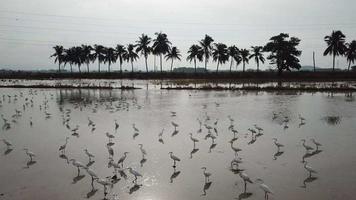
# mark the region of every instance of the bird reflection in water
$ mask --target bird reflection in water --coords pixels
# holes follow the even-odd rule
[[[173,172],[170,178],[170,183],[173,183],[173,180],[178,177],[181,172],[182,171],[176,171],[176,168],[173,168]]]
[[[24,168],[28,168],[26,169],[31,168],[29,167],[37,163],[36,161],[32,160],[31,160],[26,163],[26,167]]]
[[[206,196],[206,192],[210,187],[212,183],[212,181],[207,181],[209,182],[205,182],[203,188],[203,194],[200,196]]]
[[[73,182],[71,183],[75,184],[81,180],[86,176],[84,175],[82,175],[78,174],[77,176],[73,178]]]
[[[212,142],[212,143],[209,148],[209,153],[211,153],[212,149],[214,149],[217,145],[217,143]]]
[[[284,153],[285,152],[281,151],[277,151],[273,156],[273,160],[278,160],[276,159]]]
[[[86,194],[86,198],[88,198],[88,199],[95,195],[98,190],[99,189],[97,189],[93,187],[92,187],[90,191]]]
[[[308,176],[307,178],[303,180],[303,185],[300,187],[305,188],[308,186],[306,185],[318,179],[317,177],[312,176]]]
[[[135,184],[133,186],[129,188],[129,194],[132,194],[137,191],[142,187],[142,184],[133,183]]]
[[[200,150],[197,148],[193,148],[191,152],[190,153],[190,159],[192,159],[193,155],[194,154]]]
[[[4,152],[4,155],[7,155],[13,151],[13,149],[9,148],[5,150],[7,151]]]
[[[245,192],[240,194],[239,195],[237,199],[239,200],[246,199],[252,196],[252,193],[249,192]]]
[[[69,159],[65,154],[61,154],[60,153],[59,158],[66,160],[67,164],[69,164]]]
[[[304,160],[307,158],[309,158],[322,152],[322,150],[315,150],[312,152],[307,152],[303,155],[302,159],[302,163],[303,163],[307,162]]]
[[[140,164],[142,168],[144,164],[144,163],[148,160],[144,157],[140,160]]]

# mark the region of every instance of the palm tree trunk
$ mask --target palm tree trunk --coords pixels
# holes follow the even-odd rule
[[[59,61],[58,72],[62,71],[61,70],[60,67],[60,63]]]
[[[207,70],[207,58],[205,56],[205,70]]]
[[[196,58],[194,56],[194,61],[195,71],[194,71],[196,74]]]
[[[348,70],[349,71],[350,71],[351,61],[349,61]]]
[[[78,65],[78,68],[80,74],[81,72],[81,65]]]
[[[147,56],[145,56],[145,61],[146,71],[148,74],[148,67],[147,60]]]
[[[89,74],[89,63],[86,63],[87,67],[87,71]]]
[[[134,72],[133,67],[133,61],[131,60],[132,74]]]
[[[162,69],[162,54],[160,54],[160,68],[161,74],[163,72]]]
[[[98,72],[100,72],[100,61],[98,61]]]
[[[335,54],[333,54],[333,73],[335,70]]]
[[[120,73],[122,73],[122,61],[120,61]]]
[[[218,73],[219,66],[219,62],[218,60],[217,65],[216,73]]]
[[[108,65],[108,72],[110,72],[110,62]]]
[[[173,57],[171,60],[171,72],[173,72]]]
[[[73,73],[72,66],[72,64],[70,64],[71,73]]]
[[[230,74],[232,71],[233,59],[234,58],[231,58],[230,69]]]
[[[245,61],[243,61],[243,72],[245,72]]]
[[[257,60],[257,72],[259,72],[259,62]]]

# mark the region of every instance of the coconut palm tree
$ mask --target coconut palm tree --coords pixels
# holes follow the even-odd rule
[[[98,60],[98,70],[100,73],[101,69],[100,71],[100,66],[101,62],[103,62],[105,58],[105,54],[104,56],[105,51],[105,47],[101,45],[94,45],[94,53],[92,54],[93,56],[93,63],[96,60]]]
[[[257,65],[257,72],[259,72],[259,62],[264,63],[265,61],[265,59],[263,53],[263,47],[261,46],[254,46],[250,47],[252,48],[252,53],[249,57],[249,59],[254,58]]]
[[[214,47],[212,52],[213,60],[217,62],[217,66],[216,73],[218,73],[219,65],[219,64],[223,64],[227,62],[229,58],[227,46],[225,44],[221,43],[216,43],[215,42]]]
[[[128,44],[127,47],[127,51],[123,54],[123,58],[128,62],[131,62],[132,72],[133,74],[133,61],[136,61],[139,57],[137,53],[136,54],[134,47],[135,49],[135,45],[131,44]]]
[[[171,73],[173,70],[173,63],[174,59],[181,60],[181,55],[179,49],[176,47],[174,45],[165,57],[167,61],[170,59],[171,59]]]
[[[55,59],[54,63],[58,62],[58,72],[62,71],[61,70],[61,67],[60,69],[62,62],[63,64],[64,59],[63,61],[64,57],[64,50],[63,46],[57,45],[58,46],[54,46],[53,48],[55,52],[55,53],[50,56],[51,57],[55,57]]]
[[[126,54],[126,52],[127,52],[125,47],[122,45],[118,44],[116,47],[115,51],[117,59],[119,59],[120,67],[120,73],[122,73],[122,64],[124,60],[124,54]]]
[[[354,40],[350,43],[346,44],[347,49],[346,47],[345,55],[349,64],[348,65],[348,71],[350,71],[350,67],[352,63],[353,64],[356,60],[356,40]]]
[[[89,74],[89,64],[92,60],[92,56],[91,51],[94,49],[89,45],[83,45],[81,46],[82,50],[82,58],[83,62],[87,65],[87,71]]]
[[[198,61],[202,61],[203,57],[203,50],[199,45],[195,45],[195,44],[191,46],[188,51],[187,61],[192,62],[190,61],[194,61],[194,65],[195,71],[196,74],[196,68],[197,70],[196,63],[196,59],[198,59]]]
[[[324,41],[326,42],[328,47],[326,49],[324,52],[324,56],[328,55],[332,55],[333,57],[333,72],[335,69],[335,57],[340,55],[344,55],[345,51],[345,36],[342,32],[338,30],[339,31],[332,31],[331,35],[330,36],[326,36],[324,37]]]
[[[234,45],[229,47],[228,48],[228,54],[230,58],[231,62],[230,63],[230,74],[232,70],[233,61],[237,58],[235,57],[238,57],[240,53],[239,54],[239,49]]]
[[[70,47],[72,48],[66,49],[64,51],[64,59],[63,57],[64,67],[68,62],[70,66],[70,68],[71,73],[73,73],[73,70],[72,65],[75,64],[75,47]]]
[[[241,57],[243,65],[243,72],[245,72],[245,66],[246,62],[248,65],[249,59],[249,54],[250,56],[249,50],[245,49],[241,49],[240,52]]]
[[[212,52],[213,47],[212,46],[212,42],[213,44],[214,40],[211,36],[207,35],[205,35],[205,37],[200,41],[199,42],[200,45],[203,50],[204,59],[205,65],[205,70],[207,70],[207,64]]]
[[[110,68],[111,64],[116,62],[117,58],[117,55],[114,48],[105,48],[104,55],[104,63],[108,63],[108,72],[110,72]]]
[[[78,67],[78,70],[80,74],[81,72],[81,66],[84,62],[82,54],[83,54],[83,50],[82,50],[81,46],[76,46],[75,48],[74,46],[73,54],[72,58],[74,59],[74,65],[75,63]]]
[[[136,46],[137,46],[136,51],[137,53],[141,52],[141,55],[143,55],[145,59],[146,72],[148,73],[148,67],[147,60],[148,56],[152,51],[151,47],[149,45],[151,41],[151,38],[144,34],[142,34],[138,41],[135,42],[137,43]]]
[[[155,55],[159,55],[160,59],[160,69],[162,74],[162,56],[169,52],[171,43],[168,39],[166,34],[161,32],[158,33],[155,33],[156,37],[153,41],[153,45],[152,48],[153,52]]]

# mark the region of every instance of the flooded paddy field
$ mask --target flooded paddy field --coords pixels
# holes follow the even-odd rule
[[[45,199],[137,199],[141,200],[188,199],[311,199],[353,199],[356,194],[356,155],[354,151],[356,143],[356,108],[353,93],[328,93],[274,92],[212,91],[160,90],[158,86],[144,83],[138,83],[142,90],[60,89],[0,88],[0,138],[5,140],[0,141],[0,200]]]

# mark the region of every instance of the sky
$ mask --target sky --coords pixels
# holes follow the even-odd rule
[[[323,57],[323,52],[326,47],[324,36],[330,34],[334,30],[341,30],[346,36],[347,43],[356,39],[356,23],[355,0],[301,0],[295,1],[279,0],[138,0],[25,0],[0,0],[0,69],[19,69],[26,70],[49,69],[57,69],[57,65],[50,56],[53,52],[53,45],[62,45],[66,48],[77,45],[86,44],[100,44],[113,47],[117,44],[126,45],[135,42],[143,32],[154,38],[154,33],[162,31],[168,35],[168,39],[181,51],[183,58],[181,62],[176,62],[174,67],[192,67],[193,63],[186,62],[187,50],[192,44],[196,44],[207,34],[213,37],[215,41],[248,49],[252,46],[263,46],[268,42],[269,38],[282,32],[301,39],[299,47],[302,52],[300,59],[302,65],[312,65],[312,55],[314,50],[316,55],[316,66],[325,68],[332,66],[332,56]],[[145,70],[144,62],[141,58],[134,65],[135,70]],[[346,68],[346,58],[338,57],[337,66],[341,68]],[[154,69],[154,59],[151,55],[148,60],[150,70]],[[246,68],[256,68],[255,62],[251,59]],[[208,69],[216,69],[216,63],[209,62]],[[261,68],[267,70],[270,66],[267,61]],[[168,69],[171,62],[164,62],[164,68]],[[220,67],[220,69],[229,69],[229,63]],[[130,69],[130,64],[124,63],[124,69]],[[93,69],[97,69],[97,63],[89,65]],[[117,70],[119,65],[114,63],[112,69]],[[203,63],[199,63],[198,67],[203,67]],[[239,66],[240,71],[243,66]]]

